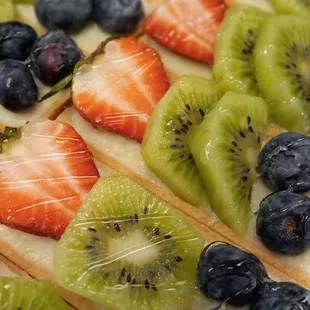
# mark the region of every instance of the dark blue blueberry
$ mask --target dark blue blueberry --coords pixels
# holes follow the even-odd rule
[[[82,53],[74,41],[62,31],[58,30],[49,32],[37,40],[34,45],[29,59],[28,64],[39,79],[47,85],[52,86],[57,83],[70,73],[72,73],[76,64],[82,57]]]
[[[251,303],[259,297],[259,293],[264,290],[265,286],[264,282],[267,276],[264,266],[257,257],[231,245],[224,243],[213,243],[205,248],[201,254],[197,269],[197,279],[199,288],[207,297],[230,304],[238,306],[243,306]]]
[[[269,285],[267,290],[262,294],[260,299],[251,306],[250,310],[310,310],[310,292],[302,287],[298,285],[292,283],[286,282],[274,283]]]
[[[37,0],[35,4],[35,9],[37,17],[41,24],[45,26],[48,30],[55,30],[59,29],[63,30],[67,32],[74,31],[78,31],[84,27],[88,21],[92,13],[93,8],[92,4],[92,0]]]
[[[25,110],[33,106],[36,102],[38,95],[38,89],[33,78],[31,73],[27,67],[23,64],[15,60],[2,60],[0,63],[0,103],[6,108],[12,111],[16,112]]]
[[[287,254],[299,254],[305,251],[310,246],[310,198],[301,194],[285,191],[281,191],[270,195],[263,199],[260,205],[257,217],[256,230],[258,235],[266,246],[271,250]]]
[[[143,6],[140,0],[94,0],[94,16],[96,20],[102,29],[107,32],[115,34],[129,33],[134,31],[137,26],[141,20],[144,16]]]
[[[37,37],[36,32],[29,26],[25,24],[18,22],[7,22],[5,23],[0,23],[0,60],[13,59],[22,61],[26,60],[29,56],[33,45]]]
[[[270,140],[263,148],[259,155],[259,167],[265,182],[272,189],[276,191],[284,190],[299,191],[305,191],[310,189],[310,137],[295,133],[284,133]]]

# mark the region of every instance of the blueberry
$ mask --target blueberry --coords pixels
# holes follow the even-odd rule
[[[39,79],[47,85],[51,86],[57,83],[73,71],[76,64],[81,58],[82,54],[75,42],[62,31],[58,30],[49,32],[37,40],[34,45],[32,50],[28,64]]]
[[[281,191],[270,195],[262,200],[258,213],[256,227],[257,234],[268,248],[274,251],[281,252],[287,254],[299,254],[305,251],[310,246],[310,198],[301,194],[285,191]]]
[[[259,297],[259,293],[264,290],[265,284],[264,282],[267,276],[264,266],[257,257],[233,246],[225,243],[213,243],[206,247],[201,254],[197,269],[197,279],[198,285],[203,294],[210,298],[220,301],[225,301],[226,303],[238,306],[243,306],[251,303]]]
[[[38,89],[33,78],[31,73],[27,67],[23,64],[15,60],[2,60],[0,63],[0,101],[3,106],[8,109],[15,112],[26,110],[34,105],[37,99],[38,95]]]
[[[137,26],[144,15],[143,7],[140,0],[94,0],[94,16],[96,20],[102,29],[107,32],[115,34],[129,33],[134,31]]]
[[[23,23],[17,22],[8,22],[4,23],[0,23],[0,60],[13,59],[23,61],[27,59],[30,53],[32,47],[34,43],[37,38],[36,32],[29,26]]]
[[[35,4],[35,9],[37,17],[41,24],[45,26],[48,30],[55,30],[59,29],[63,30],[67,32],[72,31],[78,31],[84,27],[88,21],[92,13],[93,8],[92,4],[92,0],[37,0]]]
[[[302,287],[298,285],[292,283],[286,282],[271,284],[258,301],[252,304],[250,310],[310,310],[310,292]]]
[[[259,155],[259,167],[266,184],[272,189],[276,191],[284,190],[288,189],[292,191],[305,191],[310,189],[310,137],[305,136],[297,133],[284,133],[269,141],[263,148]]]

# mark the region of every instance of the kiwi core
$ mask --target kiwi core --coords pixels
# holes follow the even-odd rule
[[[256,169],[258,165],[258,158],[257,156],[258,150],[252,147],[249,147],[244,150],[244,158],[247,165],[250,169]]]
[[[150,241],[146,237],[142,231],[137,230],[132,232],[127,236],[110,239],[108,248],[109,250],[109,257],[113,260],[122,260],[128,263],[139,265],[143,265],[151,262],[157,259],[160,253],[159,248],[156,243]]]

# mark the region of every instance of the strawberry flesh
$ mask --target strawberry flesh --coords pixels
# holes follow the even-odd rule
[[[124,38],[111,41],[106,45],[104,54],[96,55],[92,64],[85,64],[81,66],[74,77],[72,89],[73,93],[73,100],[75,107],[82,116],[96,127],[103,128],[118,133],[135,140],[141,142],[145,131],[148,120],[158,102],[164,95],[170,86],[168,77],[161,61],[160,57],[157,52],[144,43],[134,38]]]
[[[33,234],[59,239],[76,213],[85,197],[97,180],[99,175],[91,154],[88,150],[84,141],[70,125],[47,120],[26,125],[21,129],[21,137],[5,152],[0,155],[0,223]]]
[[[208,63],[213,63],[214,45],[216,33],[224,17],[226,10],[226,6],[223,0],[167,0],[147,17],[143,25],[143,30],[161,44],[170,49],[191,58]]]

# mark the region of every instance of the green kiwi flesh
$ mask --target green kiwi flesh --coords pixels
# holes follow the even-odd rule
[[[69,310],[70,308],[65,302],[58,294],[54,287],[48,281],[28,279],[0,277],[0,309],[13,310],[44,310],[48,309],[53,310]]]
[[[278,15],[270,18],[263,24],[254,49],[255,72],[259,87],[265,99],[270,102],[270,112],[271,116],[279,125],[288,130],[303,133],[308,133],[310,128],[310,22],[306,19],[302,17],[283,15]]]
[[[264,128],[268,120],[266,104],[262,98],[230,92],[227,92],[221,99],[213,110],[209,113],[200,126],[191,142],[191,150],[205,186],[210,202],[212,209],[220,219],[234,231],[238,233],[246,233],[252,215],[250,204],[252,187],[256,178],[257,158],[263,140],[264,132]]]
[[[298,15],[310,18],[310,4],[309,0],[271,0],[272,4],[274,7],[277,13],[286,14]]]
[[[85,200],[76,217],[71,223],[58,244],[55,256],[55,278],[60,285],[76,293],[112,309],[123,310],[137,309],[142,310],[168,310],[175,309],[186,310],[190,309],[191,300],[197,292],[195,287],[196,269],[200,254],[204,245],[204,240],[181,216],[152,194],[127,177],[120,175],[110,175],[98,181]]]
[[[169,90],[156,107],[149,121],[144,137],[142,145],[142,156],[148,167],[178,196],[195,206],[203,206],[207,205],[207,196],[189,148],[189,142],[194,131],[204,118],[211,110],[222,94],[217,85],[214,81],[209,81],[203,78],[189,75],[182,77],[172,85]]]
[[[11,0],[0,0],[0,22],[5,22],[12,21],[14,18],[14,7]]]
[[[269,13],[254,7],[246,6],[241,6],[228,9],[228,10],[217,34],[215,45],[215,59],[213,69],[213,74],[216,81],[219,82],[221,88],[225,91],[232,91],[254,95],[258,95],[259,91],[257,85],[257,81],[254,73],[253,54],[253,50],[261,25],[265,18],[269,16]]]

